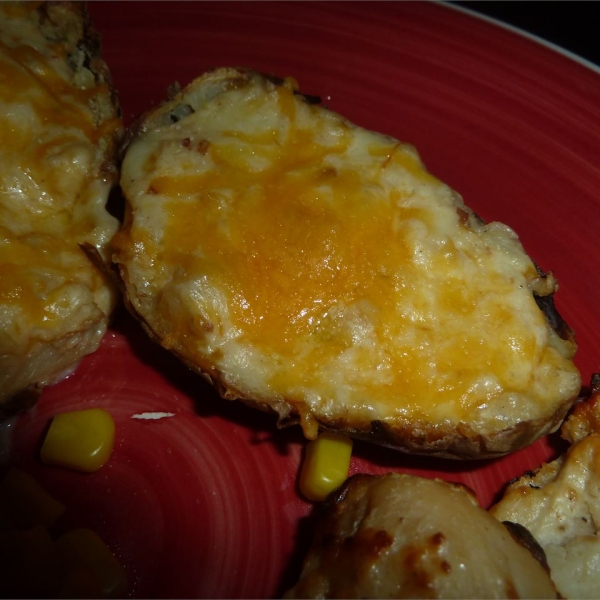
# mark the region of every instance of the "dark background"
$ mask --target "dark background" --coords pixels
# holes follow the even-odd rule
[[[487,1],[472,0],[474,1],[456,1],[451,3],[505,22],[560,46],[600,66],[600,3],[596,0],[583,1],[579,0],[559,0],[551,1],[537,0],[523,1],[519,0]]]

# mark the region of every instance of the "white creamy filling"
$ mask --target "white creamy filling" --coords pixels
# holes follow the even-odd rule
[[[510,228],[500,223],[463,225],[459,223],[464,204],[455,192],[425,172],[413,148],[348,124],[337,115],[295,102],[293,122],[276,91],[263,95],[252,87],[229,91],[176,124],[145,132],[129,149],[123,168],[122,184],[133,209],[132,238],[141,240],[127,271],[132,285],[160,298],[158,305],[142,297],[140,311],[158,309],[171,345],[178,334],[171,319],[181,322],[180,306],[194,325],[194,336],[181,335],[180,342],[191,356],[217,356],[216,363],[232,385],[261,397],[304,398],[315,412],[334,418],[352,410],[369,419],[402,416],[456,422],[468,415],[469,422],[500,422],[508,428],[517,420],[540,416],[540,407],[555,410],[557,399],[570,397],[579,389],[579,374],[552,346],[549,329],[527,286],[536,269]],[[256,243],[269,236],[281,236],[282,244],[265,258],[282,270],[303,269],[315,252],[323,252],[317,270],[305,272],[325,286],[349,266],[340,262],[336,244],[353,244],[343,238],[346,212],[355,211],[357,239],[381,218],[384,229],[376,241],[382,262],[365,274],[365,294],[339,289],[348,299],[321,305],[317,295],[291,313],[284,330],[274,330],[272,347],[235,319],[227,285],[209,273],[214,263],[203,236],[220,240],[225,251],[242,243],[238,233],[239,211],[278,191],[295,196],[278,196],[295,226],[283,233],[276,221],[261,231],[261,219],[248,212],[247,232],[256,227]],[[184,255],[173,254],[167,237],[176,204],[197,206],[198,223],[212,219],[210,227]],[[258,312],[256,300],[248,290],[232,300],[246,321],[259,327],[272,315]],[[303,280],[293,281],[289,289],[279,290],[276,276],[269,284],[282,303],[293,303],[303,292]],[[244,176],[221,179],[224,168]],[[298,336],[286,337],[297,325]],[[202,139],[204,152],[194,151]],[[378,295],[377,286],[389,291]],[[556,375],[545,380],[548,370]]]

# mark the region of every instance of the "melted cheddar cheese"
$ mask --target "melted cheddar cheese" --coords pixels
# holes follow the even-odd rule
[[[40,3],[1,3],[0,8],[0,211],[0,401],[34,384],[44,384],[78,359],[96,348],[106,328],[107,319],[115,301],[115,291],[79,247],[81,243],[93,244],[106,258],[107,244],[118,228],[118,221],[107,212],[105,206],[115,175],[109,160],[109,152],[123,125],[113,109],[101,108],[111,102],[108,86],[84,66],[76,67],[76,37],[84,34],[79,11],[58,5],[49,8]]]
[[[296,92],[292,79],[279,86],[253,77],[195,103],[186,98],[192,107],[182,119],[146,126],[128,150],[122,169],[122,186],[131,207],[126,228],[116,237],[116,260],[125,269],[133,304],[166,345],[195,365],[220,373],[230,387],[259,399],[286,400],[304,416],[304,430],[310,438],[317,433],[311,415],[333,420],[353,415],[364,421],[405,419],[456,424],[466,422],[501,428],[538,414],[541,406],[556,408],[555,399],[577,394],[580,378],[571,360],[572,351],[551,331],[529,288],[539,275],[511,229],[499,223],[481,224],[464,205],[458,194],[427,172],[414,147],[352,125],[341,116],[305,102]]]

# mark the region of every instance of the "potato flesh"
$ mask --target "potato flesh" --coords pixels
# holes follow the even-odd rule
[[[504,526],[479,506],[473,495],[461,486],[402,474],[390,474],[381,477],[361,476],[350,479],[337,499],[332,498],[323,518],[317,523],[312,546],[305,560],[299,581],[284,595],[288,598],[556,598],[556,591],[545,569],[526,549],[513,539]]]
[[[338,115],[305,103],[294,92],[293,81],[277,87],[262,78],[251,77],[195,102],[193,89],[175,101],[192,105],[192,112],[173,125],[148,124],[130,146],[123,165],[122,186],[130,206],[128,226],[117,236],[115,259],[121,266],[133,306],[166,347],[205,370],[218,372],[224,386],[274,405],[282,399],[303,415],[305,432],[310,438],[317,434],[310,417],[323,421],[387,422],[466,423],[482,434],[509,428],[521,421],[552,416],[559,406],[577,395],[581,379],[571,360],[574,348],[554,335],[529,290],[538,273],[513,232],[502,223],[479,224],[454,191],[427,172],[412,146],[354,126]]]
[[[600,396],[597,391],[589,400],[578,404],[561,430],[562,436],[572,443],[567,452],[555,460],[542,466],[534,473],[528,473],[508,487],[502,499],[490,511],[496,518],[521,524],[529,530],[545,551],[552,578],[563,598],[597,598],[600,587]]]
[[[118,227],[118,221],[106,211],[105,205],[114,180],[108,153],[121,128],[121,121],[115,115],[101,114],[99,106],[111,103],[106,84],[95,82],[93,73],[82,67],[75,75],[69,65],[68,52],[76,53],[66,32],[75,38],[84,34],[79,8],[58,5],[47,7],[32,3],[7,3],[0,5],[0,68],[3,74],[0,84],[0,161],[2,168],[0,175],[0,403],[30,386],[47,384],[86,354],[96,349],[106,329],[108,316],[117,299],[115,291],[77,245],[84,242],[94,245],[106,259],[107,244]],[[50,41],[55,20],[60,34],[52,34],[61,41]],[[46,9],[52,17],[48,22],[41,15]]]

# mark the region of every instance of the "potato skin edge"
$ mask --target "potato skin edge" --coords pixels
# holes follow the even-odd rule
[[[563,402],[550,417],[519,422],[513,427],[484,435],[473,430],[468,424],[460,423],[455,426],[404,422],[392,423],[381,421],[350,422],[340,419],[328,419],[309,413],[317,422],[320,431],[328,431],[344,434],[354,439],[392,448],[405,453],[460,460],[497,458],[529,445],[545,435],[557,430],[576,398],[572,398]],[[269,399],[253,397],[227,383],[222,373],[214,366],[207,363],[203,365],[195,364],[171,348],[167,347],[145,319],[138,313],[128,294],[124,291],[125,307],[139,321],[151,340],[175,355],[184,365],[207,381],[224,400],[238,401],[252,408],[276,415],[278,428],[302,424],[300,414],[291,399],[281,398],[275,402]],[[127,278],[121,265],[119,270],[121,278]]]
[[[557,430],[577,396],[563,401],[550,416],[520,422],[512,427],[487,433],[476,432],[468,423],[448,424],[411,423],[407,421],[348,421],[341,419],[332,419],[309,412],[304,416],[315,420],[319,430],[341,433],[353,438],[393,448],[405,453],[460,460],[497,458],[525,447],[547,434]],[[138,312],[125,290],[125,303],[128,309],[140,322],[150,337],[175,355],[189,368],[200,375],[212,385],[223,399],[238,401],[253,408],[277,415],[279,428],[302,424],[303,418],[294,400],[289,398],[271,399],[251,396],[247,393],[228,384],[224,375],[205,358],[197,364],[166,345],[152,327]],[[532,294],[549,327],[575,352],[576,347],[574,333],[556,310],[553,300],[556,287],[551,273],[546,273],[536,264],[541,290],[532,290]],[[176,84],[171,87],[166,102],[140,116],[130,130],[122,149],[124,153],[129,145],[149,128],[159,126],[168,113],[169,104],[174,101],[185,103],[187,92]],[[211,85],[225,85],[229,78],[233,81],[248,79],[257,73],[250,69],[225,68],[208,71],[201,79]],[[284,80],[258,72],[275,86],[283,85]],[[125,267],[117,262],[119,272],[127,290],[127,275]],[[485,222],[469,209],[472,218]],[[306,102],[314,103],[311,97],[304,97]]]

